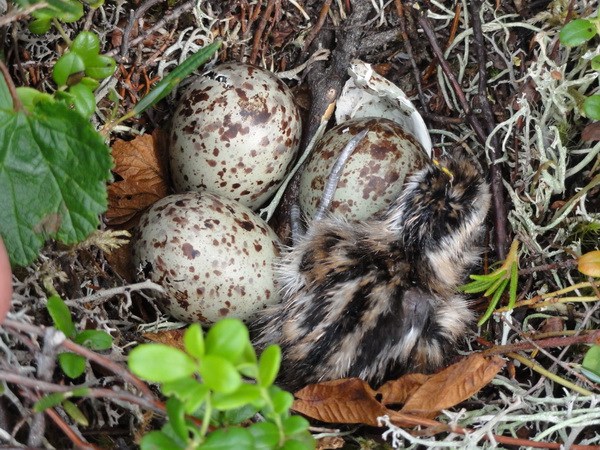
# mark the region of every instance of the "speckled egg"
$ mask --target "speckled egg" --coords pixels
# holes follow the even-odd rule
[[[180,321],[210,324],[224,317],[234,317],[249,321],[259,310],[279,301],[273,275],[273,262],[278,254],[279,242],[277,237],[267,224],[248,208],[234,201],[204,190],[201,194],[193,192],[168,196],[155,203],[141,218],[136,234],[133,259],[136,268],[141,270],[139,278],[147,278],[163,286],[167,293],[162,305],[167,313]]]
[[[171,134],[170,161],[172,178],[176,192],[209,190],[238,201],[252,209],[257,209],[271,196],[283,180],[295,158],[301,135],[301,119],[289,88],[271,72],[252,66],[239,63],[227,63],[215,67],[194,81],[185,92],[173,117]]]
[[[350,139],[364,129],[369,130],[347,161],[338,184],[330,209],[333,214],[340,215],[350,220],[363,220],[382,210],[399,195],[406,177],[423,166],[428,157],[422,147],[414,137],[395,122],[382,118],[362,118],[345,122],[333,128],[323,136],[314,149],[301,175],[299,191],[299,201],[303,212],[309,219],[313,216],[319,204],[325,183],[340,153]]]

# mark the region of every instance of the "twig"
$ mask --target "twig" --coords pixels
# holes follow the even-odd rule
[[[495,219],[495,231],[497,254],[499,259],[504,259],[506,256],[506,247],[508,242],[507,225],[507,213],[505,201],[505,195],[500,165],[497,162],[500,157],[499,152],[501,146],[497,134],[492,133],[496,125],[494,115],[488,98],[487,85],[487,70],[486,66],[487,60],[482,28],[480,17],[481,0],[473,0],[469,3],[471,12],[471,16],[478,68],[479,81],[478,90],[478,97],[484,116],[488,134],[491,134],[491,143],[490,149],[491,157],[490,174],[491,180],[492,200],[494,205]],[[483,141],[484,145],[488,141]]]
[[[258,54],[259,46],[261,42],[262,36],[267,25],[268,20],[270,17],[275,7],[276,0],[269,0],[266,9],[261,18],[259,22],[256,30],[254,35],[252,48],[251,53],[249,60],[250,64],[255,64]]]
[[[90,449],[93,450],[101,450],[101,447],[96,446],[84,440],[59,416],[57,412],[50,408],[44,411],[72,442],[74,446],[74,448],[86,450]]]
[[[128,295],[132,292],[148,289],[156,291],[160,293],[164,293],[164,288],[158,284],[146,279],[145,281],[133,284],[103,290],[91,295],[75,299],[66,300],[65,303],[68,306],[74,306],[83,303],[90,303],[92,307],[113,297],[119,295]]]
[[[140,390],[141,393],[151,399],[155,399],[154,395],[147,385],[120,365],[109,359],[75,343],[68,339],[66,339],[59,345],[67,350],[78,354],[105,367],[114,373],[122,377],[124,381],[128,382]],[[44,334],[45,327],[40,327],[8,319],[3,322],[2,326],[14,329],[16,330],[41,336]]]
[[[7,67],[0,58],[0,70],[4,78],[10,94],[11,98],[13,102],[13,106],[16,111],[24,111],[24,106],[19,97],[17,93],[16,88],[13,82]]]
[[[332,0],[325,0],[320,10],[317,22],[312,28],[305,40],[302,51],[305,53],[322,28],[326,20],[331,6]]]
[[[0,27],[2,27],[29,15],[33,12],[40,9],[47,7],[48,3],[42,0],[41,2],[33,4],[23,9],[16,9],[5,15],[0,18]]]
[[[140,19],[151,7],[159,3],[162,0],[145,0],[145,2],[141,4],[135,12],[135,13],[131,9],[130,15],[130,19],[124,31],[122,41],[120,53],[123,59],[125,56],[128,52],[129,48],[129,42],[130,36],[136,21]]]

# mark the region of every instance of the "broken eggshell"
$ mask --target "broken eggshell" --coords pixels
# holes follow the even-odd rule
[[[249,209],[239,203],[210,192],[205,191],[201,193],[192,192],[168,196],[158,201],[141,217],[134,244],[134,264],[139,270],[139,278],[147,278],[161,285],[166,290],[166,299],[161,305],[166,312],[177,319],[186,322],[198,322],[207,325],[225,317],[234,317],[248,321],[260,310],[279,301],[273,275],[273,262],[278,254],[279,240],[270,227]]]
[[[252,209],[257,209],[268,199],[281,183],[294,160],[299,144],[301,133],[301,119],[290,90],[285,84],[270,72],[253,66],[239,63],[227,63],[215,67],[191,83],[184,94],[173,117],[170,148],[170,162],[173,184],[177,192],[209,190],[238,201]]]
[[[397,123],[383,118],[362,118],[348,121],[333,128],[320,139],[310,156],[300,177],[299,196],[300,207],[308,220],[313,217],[318,207],[326,181],[339,155],[350,139],[364,129],[369,130],[365,137],[361,140],[346,162],[331,204],[330,212],[341,216],[349,220],[364,220],[387,207],[401,193],[406,176],[423,167],[428,158],[427,154],[417,140]]]

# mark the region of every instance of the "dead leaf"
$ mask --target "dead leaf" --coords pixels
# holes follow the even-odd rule
[[[600,277],[600,250],[594,250],[596,251],[591,251],[579,257],[578,264],[578,269],[582,274],[587,275],[593,277]]]
[[[425,417],[435,417],[443,409],[448,409],[469,398],[489,383],[504,366],[506,361],[497,356],[489,358],[483,356],[479,353],[475,353],[457,363],[452,365],[432,376],[410,397],[401,410],[402,413],[413,414]]]
[[[396,404],[403,404],[428,380],[433,376],[431,375],[415,373],[405,375],[396,380],[393,380],[386,383],[377,390],[377,393],[382,395],[381,403],[385,405]]]
[[[295,393],[296,399],[292,408],[296,411],[314,419],[331,423],[361,423],[377,427],[377,417],[387,414],[389,410],[375,399],[376,392],[364,381],[356,378],[351,378],[324,382],[307,386]]]
[[[116,140],[112,147],[112,155],[116,165],[112,171],[121,178],[108,186],[109,207],[106,216],[110,226],[117,226],[122,229],[130,229],[134,227],[140,214],[148,207],[168,194],[168,188],[167,167],[165,159],[166,151],[166,139],[163,133],[158,130],[152,135],[141,135],[130,141]]]
[[[583,129],[581,137],[583,141],[588,142],[596,141],[600,141],[600,122],[594,122],[589,124]]]
[[[327,436],[317,440],[316,450],[329,450],[333,449],[344,448],[345,442],[343,438],[339,436]]]
[[[183,343],[183,335],[186,329],[177,329],[175,330],[171,330],[163,331],[155,333],[147,333],[143,334],[143,337],[153,342],[164,344],[185,351]]]
[[[135,281],[135,269],[132,258],[132,242],[130,241],[118,248],[113,250],[109,253],[105,253],[105,257],[109,263],[111,269],[121,276],[124,279],[131,283]]]

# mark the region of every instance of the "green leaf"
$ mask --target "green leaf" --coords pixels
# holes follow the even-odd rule
[[[12,264],[25,266],[35,259],[46,238],[55,238],[66,244],[80,242],[99,226],[99,215],[106,210],[107,200],[106,182],[110,179],[112,162],[109,149],[100,134],[79,114],[59,102],[52,103],[40,102],[29,113],[0,110],[0,212],[0,230]]]
[[[587,117],[594,120],[600,120],[600,95],[594,95],[585,99],[583,106],[584,111]]]
[[[33,409],[36,412],[42,412],[47,409],[61,404],[64,400],[70,396],[70,392],[55,392],[43,397],[34,404]]]
[[[172,347],[162,344],[140,344],[129,353],[128,364],[131,371],[138,376],[146,380],[154,382],[167,382],[191,376],[196,370],[196,365],[193,359],[182,351]]]
[[[83,356],[69,352],[59,353],[58,358],[59,364],[64,373],[69,377],[73,379],[78,377],[84,373],[86,365],[86,360]]]
[[[161,387],[163,394],[169,396],[173,395],[180,399],[184,403],[186,414],[193,414],[205,401],[209,393],[209,389],[206,385],[202,384],[195,379],[190,377],[191,378],[183,378],[170,382],[164,383]]]
[[[138,115],[155,104],[171,92],[181,81],[195,70],[201,65],[208,61],[221,45],[221,41],[216,41],[201,49],[193,55],[189,57],[181,64],[164,78],[145,96],[134,106],[133,113]]]
[[[281,360],[281,348],[277,345],[270,345],[264,350],[259,359],[258,368],[259,373],[258,380],[259,385],[263,387],[269,387],[274,381],[279,371]]]
[[[236,391],[228,393],[215,393],[212,398],[212,405],[217,409],[223,411],[235,409],[239,408],[247,404],[253,404],[261,399],[261,391],[260,386],[248,384],[241,384]]]
[[[67,85],[67,81],[71,75],[85,71],[85,64],[81,56],[74,52],[67,52],[60,57],[53,67],[53,73],[52,75],[55,82],[59,87]]]
[[[87,418],[81,410],[77,406],[77,405],[70,401],[65,400],[62,405],[66,413],[78,424],[86,427],[89,426],[89,422]]]
[[[277,448],[278,446],[280,435],[279,430],[275,424],[270,422],[258,422],[260,423],[255,423],[248,427],[248,431],[253,435],[256,449],[270,449]]]
[[[185,447],[179,445],[172,439],[167,435],[160,431],[153,431],[143,436],[140,443],[140,450],[178,450],[185,449]]]
[[[72,23],[78,21],[83,15],[83,4],[76,0],[46,0],[50,6],[54,11],[55,17],[61,21],[67,23]],[[35,16],[35,11],[33,15]]]
[[[92,78],[88,77],[84,77],[80,80],[80,84],[86,87],[89,91],[94,92],[98,87],[100,83],[96,80]]]
[[[209,434],[204,444],[198,447],[198,450],[254,450],[254,440],[252,434],[247,429],[235,427],[224,429],[219,429]]]
[[[205,350],[203,330],[198,323],[190,325],[184,334],[183,339],[184,346],[188,354],[197,359],[201,359],[204,355]]]
[[[314,450],[316,446],[315,440],[309,432],[305,432],[285,442],[281,449],[284,450]]]
[[[112,345],[113,339],[111,335],[103,331],[99,330],[84,330],[76,335],[74,339],[75,343],[82,345],[92,350],[105,350],[110,349]]]
[[[222,418],[223,416],[222,423],[227,424],[239,424],[255,416],[260,409],[253,405],[247,404],[240,408],[223,411]]]
[[[76,329],[72,321],[71,314],[67,306],[61,298],[57,295],[52,295],[48,300],[46,306],[56,328],[64,333],[68,338],[72,338],[76,333]]]
[[[116,67],[116,62],[113,58],[106,56],[102,55],[98,55],[86,62],[85,74],[89,77],[99,80],[112,76],[115,71]]]
[[[510,309],[514,308],[516,301],[517,297],[518,279],[518,264],[511,264],[511,273],[509,289],[509,301],[508,306]]]
[[[0,73],[0,109],[4,109],[13,110],[14,107],[12,98],[6,81],[2,73]]]
[[[29,23],[28,28],[33,34],[37,34],[39,35],[47,33],[51,27],[52,23],[52,18],[37,18]]]
[[[582,367],[600,377],[600,345],[592,345],[588,350],[585,355],[582,363]]]
[[[100,41],[97,35],[94,33],[86,31],[82,31],[75,38],[70,46],[70,50],[80,56],[86,65],[91,60],[92,60],[99,55],[100,47]]]
[[[274,412],[279,415],[287,412],[292,405],[294,400],[293,395],[285,391],[274,385],[268,389],[268,391],[270,396],[273,404]]]
[[[187,442],[189,435],[187,430],[187,426],[185,418],[185,412],[183,403],[176,398],[174,397],[168,399],[166,403],[167,415],[171,426],[176,435],[184,442]]]
[[[583,19],[575,19],[565,25],[559,34],[559,39],[562,44],[566,46],[577,46],[582,44],[593,38],[597,33],[596,28],[591,21]]]
[[[591,66],[593,70],[600,71],[600,55],[596,55],[591,61]],[[599,10],[600,12],[600,7]]]
[[[87,120],[91,118],[96,108],[95,97],[93,93],[86,87],[80,83],[72,86],[66,91],[57,91],[56,96],[57,100],[65,104],[69,109],[77,111],[80,114]]]
[[[33,110],[38,103],[43,102],[54,102],[54,98],[50,95],[46,93],[43,93],[33,88],[27,87],[19,87],[16,89],[19,97],[25,108],[29,111]]]
[[[201,361],[199,370],[204,382],[208,387],[216,392],[225,393],[230,393],[238,389],[242,382],[241,376],[235,368],[233,364],[223,357],[215,355],[206,355]]]
[[[223,319],[215,324],[208,332],[206,338],[206,355],[216,355],[222,357],[235,364],[244,351],[245,347],[249,341],[249,334],[245,325],[239,319]]]
[[[286,436],[291,436],[308,430],[310,424],[305,418],[297,415],[293,415],[288,417],[283,420],[283,429]]]

